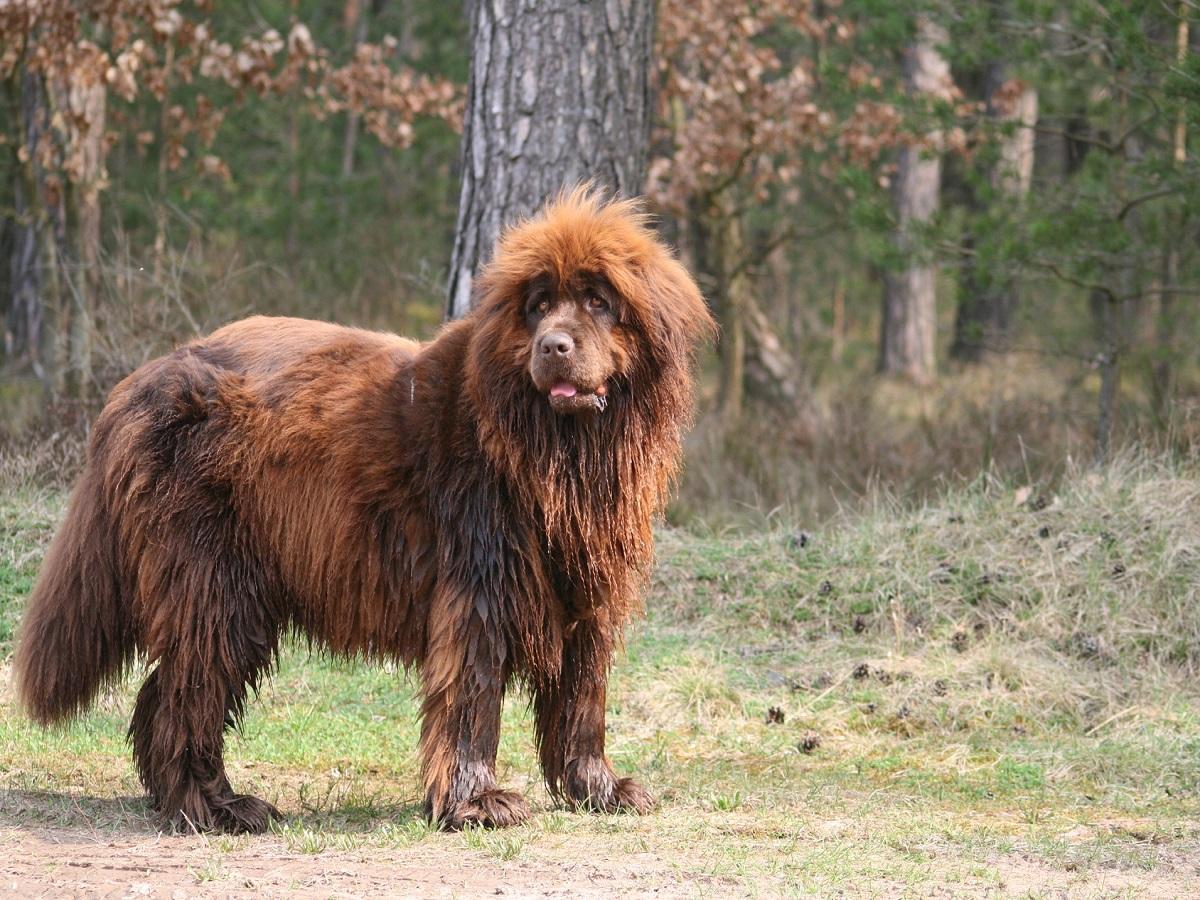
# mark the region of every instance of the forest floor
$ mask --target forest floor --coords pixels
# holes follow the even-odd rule
[[[1143,461],[1069,476],[1053,489],[981,482],[915,510],[883,502],[806,533],[789,529],[747,536],[662,530],[646,620],[633,629],[610,690],[610,754],[619,771],[636,775],[659,796],[658,810],[644,817],[576,814],[552,807],[539,781],[527,708],[519,695],[507,705],[499,762],[501,782],[525,791],[538,811],[531,823],[515,829],[444,834],[429,830],[418,809],[416,704],[404,673],[289,650],[228,747],[234,785],[275,802],[288,817],[262,838],[161,834],[144,803],[124,737],[137,678],[104,696],[93,713],[66,729],[43,732],[16,710],[9,674],[13,629],[63,502],[61,492],[24,486],[0,491],[0,896],[532,896],[871,896],[1200,897],[1200,513],[1200,476],[1194,468]]]

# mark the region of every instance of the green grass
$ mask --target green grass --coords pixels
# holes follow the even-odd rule
[[[1194,682],[1200,663],[1200,475],[1186,467],[1145,461],[1067,477],[1054,497],[984,481],[914,511],[883,503],[800,538],[790,530],[736,537],[663,530],[644,623],[634,628],[610,689],[609,751],[618,768],[643,779],[662,800],[657,813],[641,818],[577,815],[553,808],[540,784],[526,700],[514,695],[506,705],[498,768],[502,782],[523,789],[540,811],[530,824],[508,831],[438,835],[420,818],[415,691],[404,672],[334,660],[291,646],[228,748],[235,784],[275,802],[290,815],[269,838],[209,838],[211,859],[193,873],[197,882],[220,882],[223,856],[272,839],[293,855],[425,847],[541,866],[598,852],[627,856],[650,853],[672,865],[681,879],[732,879],[745,890],[924,894],[937,885],[968,894],[1040,883],[1066,890],[1110,876],[1136,895],[1139,879],[1158,878],[1157,889],[1187,895],[1196,885],[1192,860],[1200,850],[1200,706]],[[150,827],[124,739],[134,682],[102,698],[95,711],[63,731],[41,732],[19,716],[7,684],[0,703],[0,825],[142,830]],[[0,659],[9,655],[13,628],[63,501],[56,492],[14,488],[0,498]],[[785,720],[767,724],[773,706]]]

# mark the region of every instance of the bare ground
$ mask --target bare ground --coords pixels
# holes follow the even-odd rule
[[[541,898],[783,896],[958,897],[1183,898],[1200,896],[1200,848],[1176,846],[1158,857],[1153,870],[1088,868],[1073,872],[1019,852],[989,853],[978,860],[971,877],[961,875],[961,848],[925,846],[929,869],[916,882],[853,876],[837,886],[800,887],[760,876],[741,877],[703,873],[703,847],[627,853],[606,846],[604,836],[561,835],[524,849],[519,860],[501,860],[482,852],[465,850],[457,835],[433,836],[410,848],[334,850],[306,853],[292,851],[278,835],[236,839],[167,835],[146,829],[93,828],[83,824],[29,828],[0,824],[0,897],[190,898],[197,897],[419,897],[438,898],[490,896]],[[799,855],[828,851],[834,834],[824,827],[790,851]],[[653,816],[636,824],[653,832]],[[944,864],[948,878],[941,884],[937,870]],[[1066,834],[1068,842],[1085,836]]]
[[[580,859],[501,861],[455,849],[424,847],[390,850],[324,851],[314,856],[289,852],[280,840],[269,837],[254,840],[245,847],[220,854],[218,863],[205,838],[150,835],[116,837],[72,829],[0,830],[0,896],[53,897],[157,898],[294,896],[299,897],[372,897],[405,896],[440,898],[492,895],[510,897],[612,897],[635,896],[677,897],[742,893],[744,888],[731,878],[680,879],[672,865],[650,853],[615,860],[593,852]]]

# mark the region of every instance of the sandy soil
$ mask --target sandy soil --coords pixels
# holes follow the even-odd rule
[[[382,897],[455,898],[459,897],[568,898],[777,896],[786,892],[781,885],[688,873],[687,858],[665,858],[649,852],[611,857],[602,851],[582,852],[579,846],[525,854],[526,858],[505,862],[459,848],[420,846],[402,850],[363,849],[302,854],[291,851],[276,837],[247,839],[241,847],[218,851],[207,837],[112,833],[73,828],[0,828],[0,897],[194,898],[199,897],[261,898],[284,895],[303,898]],[[991,874],[979,881],[938,888],[935,873],[924,884],[849,883],[816,895],[849,896],[1025,897],[1078,898],[1125,897],[1200,897],[1200,866],[1184,858],[1165,861],[1153,871],[1062,871],[1016,853],[982,861]]]
[[[247,847],[215,854],[204,838],[152,836],[118,838],[66,829],[0,830],[0,896],[43,897],[165,898],[218,897],[249,898],[280,895],[329,898],[354,897],[617,897],[632,896],[677,897],[742,893],[747,886],[723,879],[680,880],[673,866],[649,854],[615,860],[594,854],[586,861],[498,861],[485,856],[424,847],[395,851],[359,850],[348,852],[326,851],[310,855],[289,852],[276,838],[254,839]]]

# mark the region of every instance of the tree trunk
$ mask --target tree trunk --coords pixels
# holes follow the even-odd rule
[[[81,180],[75,192],[78,257],[81,270],[79,281],[82,292],[80,297],[72,335],[72,370],[76,373],[75,396],[83,396],[89,393],[93,380],[93,338],[102,304],[103,279],[102,266],[101,192],[106,185],[104,132],[106,111],[106,89],[103,82],[81,89],[80,101],[90,123],[87,133],[81,136],[81,152],[85,161]]]
[[[834,285],[832,301],[831,360],[834,364],[840,364],[843,356],[847,332],[845,305],[846,293],[843,278],[839,275]]]
[[[630,0],[582,3],[577,0],[514,0],[507,4],[473,0],[471,11],[472,60],[462,146],[462,189],[448,284],[447,316],[456,319],[472,306],[471,282],[505,225],[530,214],[564,187],[590,179],[620,195],[638,195],[643,185],[650,118],[649,74],[654,8],[652,0]]]
[[[26,189],[19,179],[15,179],[14,188],[15,215],[5,241],[8,266],[4,288],[7,302],[4,319],[4,354],[7,365],[13,369],[31,371],[40,381],[46,378],[41,351],[43,312],[37,254],[37,230],[33,220],[35,214],[26,197]]]
[[[722,308],[719,409],[722,418],[731,424],[740,419],[744,405],[745,388],[746,334],[745,317],[741,308],[735,303],[727,303]]]
[[[37,149],[45,140],[54,140],[51,89],[46,77],[24,70],[21,76],[21,104],[22,136],[28,152],[20,170],[34,255],[30,277],[36,283],[39,327],[41,334],[38,350],[47,388],[55,394],[64,389],[68,365],[68,344],[66,333],[70,321],[71,301],[67,216],[64,192],[44,168]]]
[[[350,57],[354,57],[360,44],[366,40],[368,17],[363,0],[347,0],[344,10],[344,24],[350,35]],[[354,172],[354,164],[360,118],[359,113],[350,109],[346,115],[346,120],[343,138],[340,172],[343,183],[348,182]],[[345,196],[345,187],[340,199],[344,210]]]
[[[1151,367],[1151,406],[1159,428],[1167,428],[1171,425],[1173,399],[1175,394],[1175,379],[1174,362],[1178,352],[1177,321],[1174,293],[1179,284],[1179,252],[1178,239],[1174,236],[1168,236],[1169,248],[1163,259],[1161,283],[1155,327],[1155,357]],[[1181,227],[1178,233],[1184,233]]]
[[[340,188],[337,200],[338,220],[339,224],[337,238],[339,249],[344,248],[348,230],[350,185],[353,176],[360,122],[360,114],[353,110],[347,110],[343,135],[340,172]],[[343,25],[349,36],[349,54],[352,59],[366,38],[369,13],[366,0],[346,0],[343,9]]]
[[[795,359],[785,347],[770,320],[751,293],[747,292],[742,303],[742,316],[745,322],[746,344],[745,378],[747,391],[754,397],[806,418],[808,414],[800,388],[798,367]]]
[[[14,149],[12,188],[14,203],[14,213],[6,240],[7,270],[4,288],[7,301],[4,319],[4,353],[7,365],[14,370],[28,369],[41,381],[47,378],[43,349],[44,303],[38,257],[38,211],[36,178],[29,177],[33,170],[32,151],[39,141],[41,90],[37,76],[21,70],[14,78],[12,85],[15,89],[14,107],[20,110],[21,143],[30,150],[30,161],[22,165]]]
[[[153,283],[162,285],[166,270],[167,232],[168,223],[167,196],[167,187],[169,167],[170,104],[164,101],[160,105],[157,139],[156,143],[158,154],[156,171],[155,224]],[[171,75],[174,65],[175,43],[168,40],[165,51],[163,97],[169,96],[172,85]]]
[[[1187,234],[1186,210],[1172,215],[1173,221],[1166,238],[1167,250],[1164,256],[1161,292],[1159,296],[1156,329],[1155,359],[1151,369],[1151,392],[1152,408],[1159,427],[1170,427],[1175,385],[1174,361],[1178,353],[1177,322],[1175,292],[1179,288],[1180,248],[1181,236]],[[1190,39],[1188,0],[1180,0],[1177,10],[1176,60],[1181,72],[1186,68]],[[1173,137],[1173,165],[1181,166],[1187,161],[1187,111],[1182,104],[1177,113]]]
[[[746,263],[753,251],[747,246],[743,222],[726,197],[693,214],[691,225],[691,244],[696,256],[694,264],[712,301],[721,329],[718,346],[720,365],[718,405],[721,416],[729,425],[735,425],[742,415],[748,396],[809,421],[809,411],[803,407],[796,362],[784,346],[770,320],[757,302]]]
[[[69,189],[73,237],[70,262],[59,327],[67,342],[66,386],[69,395],[83,397],[92,385],[92,341],[102,284],[101,259],[101,216],[100,195],[107,184],[105,157],[106,88],[101,72],[93,71],[53,79],[50,88],[54,106],[67,122],[63,136],[67,170],[70,176]]]
[[[1038,102],[1038,92],[1030,85],[1009,80],[1003,62],[989,65],[985,82],[988,115],[998,123],[1011,126],[1012,132],[999,136],[996,161],[990,173],[993,202],[997,200],[1013,209],[1019,209],[1028,194],[1032,181]],[[1019,304],[1019,285],[1015,279],[1002,273],[980,273],[976,256],[968,255],[963,273],[951,355],[957,359],[974,362],[981,359],[985,352],[1006,352],[1010,346],[1013,323]],[[974,248],[974,240],[969,235],[965,243]]]
[[[885,277],[883,332],[881,347],[880,371],[885,374],[904,376],[919,384],[929,384],[934,378],[936,367],[935,357],[936,315],[936,273],[931,265],[915,265],[900,273],[888,273]]]
[[[936,301],[936,270],[930,261],[921,258],[915,232],[936,213],[939,203],[941,173],[940,132],[926,134],[930,149],[910,145],[900,151],[894,193],[897,226],[894,241],[906,267],[885,274],[880,361],[879,369],[885,374],[905,376],[918,383],[930,383],[935,373]],[[906,90],[912,95],[945,96],[951,86],[949,68],[937,49],[948,40],[945,29],[922,16],[918,21],[916,38],[906,54],[905,67]]]
[[[720,357],[721,363],[721,379],[719,401],[721,414],[728,421],[736,421],[741,418],[745,398],[746,374],[746,319],[750,298],[744,272],[736,271],[737,262],[745,256],[745,246],[742,237],[742,226],[737,217],[727,212],[720,212],[716,229],[708,232],[715,240],[706,254],[714,269],[716,315],[721,325]]]
[[[1101,380],[1098,396],[1098,411],[1096,442],[1094,460],[1097,465],[1103,465],[1110,460],[1113,428],[1115,421],[1120,379],[1120,356],[1122,344],[1116,299],[1104,292],[1093,289],[1090,299],[1093,311],[1093,318],[1098,326],[1101,349],[1097,356],[1097,364],[1100,370]]]

